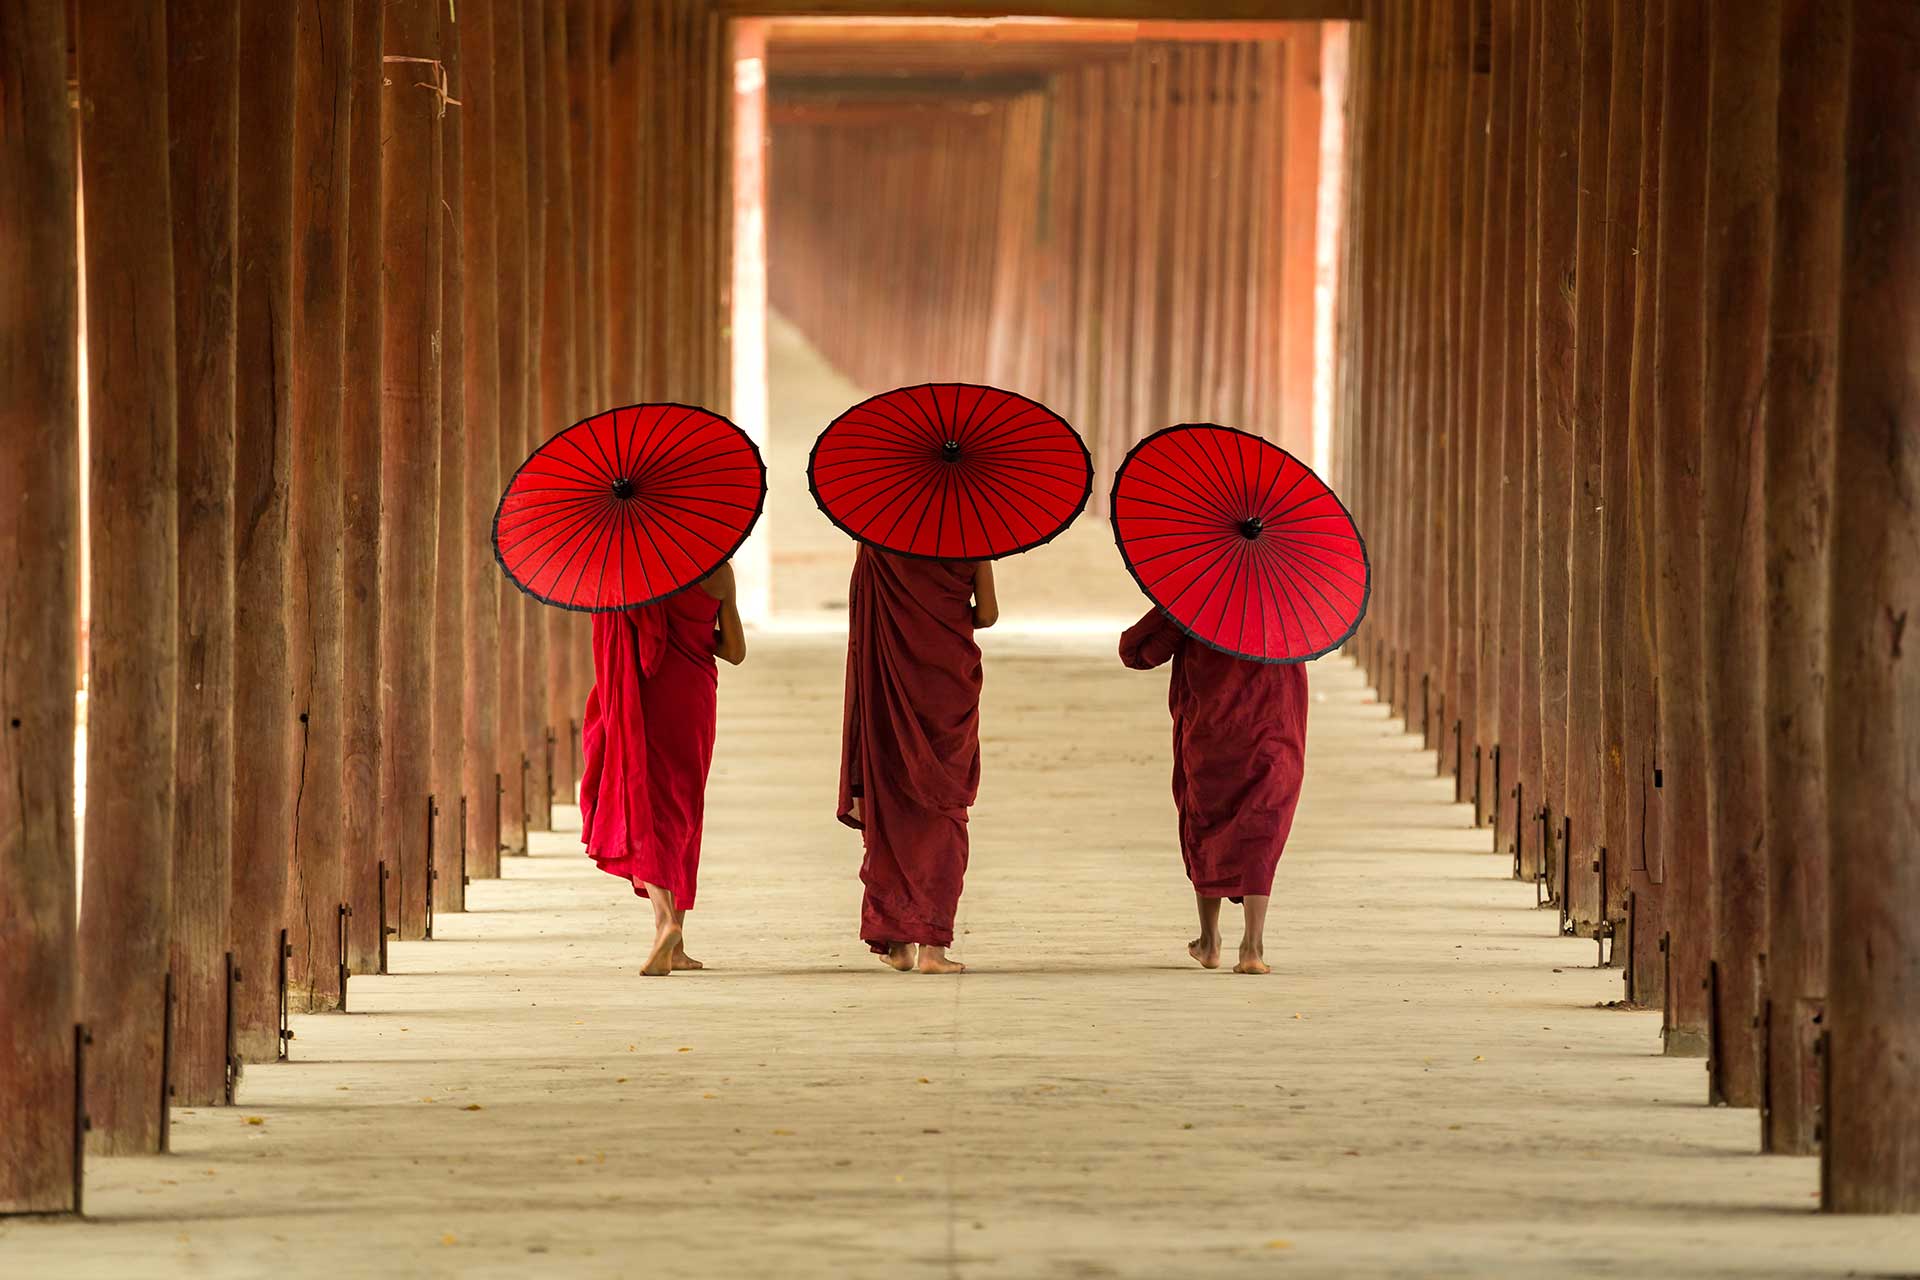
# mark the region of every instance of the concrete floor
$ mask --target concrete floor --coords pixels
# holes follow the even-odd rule
[[[889,972],[857,940],[858,837],[833,822],[847,550],[789,475],[805,434],[860,396],[814,365],[791,331],[775,331],[775,601],[798,625],[755,637],[748,665],[724,672],[702,894],[688,937],[708,972],[640,979],[647,908],[556,833],[471,892],[472,912],[439,920],[440,941],[396,946],[392,976],[353,979],[350,1014],[299,1018],[291,1065],[250,1068],[239,1108],[177,1112],[173,1156],[92,1163],[88,1221],[0,1222],[0,1277],[164,1276],[1195,1277],[1273,1275],[1833,1275],[1920,1272],[1920,1220],[1818,1216],[1815,1160],[1754,1156],[1755,1116],[1705,1107],[1703,1063],[1657,1056],[1658,1014],[1600,1008],[1621,989],[1587,943],[1561,939],[1421,752],[1339,659],[1316,663],[1305,799],[1276,889],[1266,979],[1198,970],[1184,954],[1194,928],[1168,798],[1165,678],[1119,668],[1110,623],[1142,608],[1097,519],[1003,571],[1007,629],[986,633],[985,777],[957,951],[974,969],[959,980]]]
[[[1095,639],[996,637],[988,652],[986,773],[958,950],[974,970],[956,981],[883,970],[855,939],[858,845],[831,820],[841,649],[829,639],[759,636],[748,665],[725,676],[702,899],[688,936],[709,972],[640,979],[646,908],[556,833],[473,892],[473,912],[440,920],[441,941],[397,946],[392,977],[354,979],[350,1014],[299,1019],[292,1064],[250,1069],[239,1109],[179,1112],[172,1157],[95,1161],[89,1175],[90,1222],[0,1223],[0,1276],[233,1275],[1117,1276],[1611,1274],[1876,1274],[1920,1268],[1920,1220],[1840,1220],[1815,1214],[1816,1162],[1753,1156],[1754,1115],[1704,1107],[1702,1063],[1655,1056],[1657,1015],[1596,1008],[1619,991],[1585,943],[1559,939],[1418,751],[1338,659],[1316,665],[1306,797],[1276,892],[1268,979],[1199,970],[1183,954],[1192,911],[1172,841],[1162,677],[1123,672]]]

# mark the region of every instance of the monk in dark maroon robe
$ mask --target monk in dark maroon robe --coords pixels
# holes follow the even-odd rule
[[[1210,970],[1220,964],[1219,904],[1224,897],[1243,904],[1246,924],[1235,972],[1264,974],[1264,926],[1272,883],[1289,834],[1301,788],[1308,700],[1306,672],[1299,663],[1269,664],[1235,657],[1191,638],[1156,607],[1123,634],[1119,657],[1127,667],[1146,671],[1173,660],[1168,700],[1173,722],[1173,794],[1176,802],[1183,859],[1197,899],[1202,934],[1188,948],[1195,960]]]
[[[864,834],[862,937],[893,969],[959,973],[965,967],[947,957],[968,859],[968,812],[979,786],[978,704],[982,681],[980,653],[972,634],[998,618],[990,565],[899,557],[863,545],[858,552],[849,593],[850,624],[838,818]]]
[[[593,615],[595,684],[587,702],[583,728],[584,767],[580,795],[583,842],[599,868],[627,881],[651,902],[657,934],[641,972],[652,977],[704,966],[684,950],[685,913],[695,905],[706,787],[716,735],[717,657],[737,665],[746,657],[745,635],[735,603],[732,567],[726,566],[696,587],[640,609]]]

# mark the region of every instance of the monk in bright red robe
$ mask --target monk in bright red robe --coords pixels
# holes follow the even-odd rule
[[[1261,974],[1271,971],[1264,961],[1264,927],[1272,883],[1291,828],[1301,788],[1308,703],[1306,672],[1300,663],[1262,663],[1236,657],[1193,639],[1156,607],[1125,633],[1120,641],[1120,659],[1129,668],[1145,670],[1173,661],[1168,699],[1173,722],[1173,787],[1184,863],[1196,896],[1202,932],[1188,950],[1204,968],[1218,968],[1221,950],[1219,919],[1222,898],[1243,904],[1246,925],[1234,972]]]
[[[695,904],[706,786],[716,736],[717,658],[736,665],[745,659],[746,639],[737,608],[732,568],[725,565],[707,580],[662,601],[638,609],[593,615],[595,684],[587,702],[583,730],[584,767],[580,795],[583,842],[599,868],[625,880],[652,903],[656,933],[642,974],[662,977],[675,970],[703,968],[684,949],[685,915]]]
[[[990,564],[908,559],[862,545],[858,553],[849,593],[850,622],[838,818],[864,834],[862,937],[890,968],[956,974],[966,967],[947,956],[968,859],[968,814],[979,784],[978,708],[983,669],[973,633],[998,619]]]

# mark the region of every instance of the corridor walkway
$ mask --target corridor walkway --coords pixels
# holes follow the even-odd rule
[[[1267,979],[1198,970],[1183,953],[1192,928],[1167,797],[1164,678],[1122,671],[1107,639],[990,637],[984,779],[958,952],[974,969],[958,981],[891,973],[854,938],[857,840],[831,821],[842,651],[831,638],[758,636],[748,665],[726,673],[702,895],[689,940],[708,972],[641,980],[645,908],[556,833],[472,892],[473,912],[440,919],[438,941],[397,946],[391,976],[353,979],[348,1014],[299,1019],[291,1065],[250,1068],[238,1109],[179,1113],[172,1156],[93,1163],[86,1223],[0,1223],[0,1275],[263,1276],[287,1267],[335,1275],[865,1277],[1613,1274],[1805,1274],[1912,1270],[1920,1258],[1920,1223],[1817,1217],[1815,1161],[1751,1156],[1753,1115],[1704,1108],[1701,1063],[1655,1057],[1657,1015],[1596,1008],[1619,991],[1586,942],[1560,941],[1418,751],[1338,659],[1316,665],[1305,800],[1277,890]]]

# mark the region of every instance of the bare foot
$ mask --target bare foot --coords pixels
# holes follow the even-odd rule
[[[667,976],[673,970],[672,957],[681,946],[683,938],[682,931],[677,926],[670,926],[658,934],[641,972],[644,976]]]
[[[922,945],[919,951],[917,970],[922,973],[941,974],[957,974],[965,971],[966,965],[948,958],[944,947]]]
[[[675,947],[670,959],[671,969],[678,971],[700,970],[705,968],[704,964],[688,955],[683,944]]]
[[[1239,953],[1239,960],[1232,971],[1236,973],[1261,975],[1268,974],[1272,971],[1259,952],[1249,950],[1243,947]]]
[[[905,972],[914,969],[916,958],[916,945],[909,943],[897,943],[889,945],[888,951],[880,956],[881,962],[898,971]]]
[[[1190,956],[1204,968],[1211,970],[1219,968],[1221,947],[1219,936],[1203,936],[1190,942],[1188,949]]]

